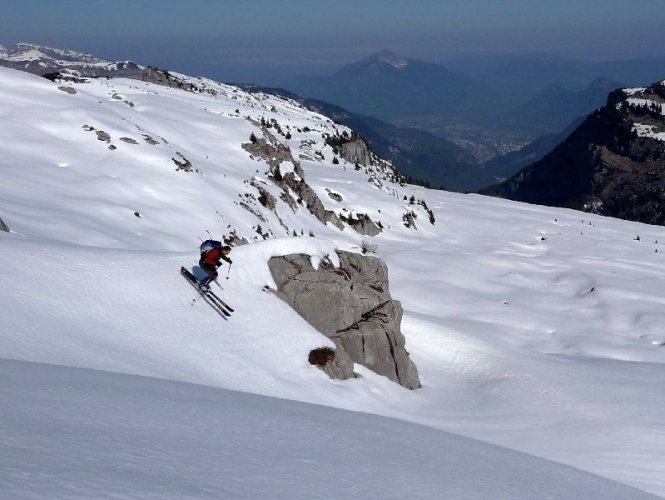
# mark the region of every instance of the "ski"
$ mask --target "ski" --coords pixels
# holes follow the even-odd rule
[[[235,312],[233,308],[230,306],[213,292],[212,291],[208,291],[207,293],[220,303],[220,304],[231,312]]]
[[[181,267],[181,273],[199,293],[204,299],[223,315],[227,317],[230,317],[232,309],[227,310],[224,302],[211,291],[203,291],[198,285],[198,281],[194,275],[188,270],[184,267]]]
[[[204,292],[206,296],[207,297],[216,304],[219,308],[223,309],[225,313],[229,313],[229,316],[232,311],[234,310],[227,306],[225,302],[215,294],[212,291],[208,290],[208,291]]]

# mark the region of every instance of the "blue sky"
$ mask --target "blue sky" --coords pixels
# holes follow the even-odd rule
[[[665,54],[665,0],[560,0],[552,1],[530,0],[413,0],[407,1],[385,0],[235,0],[130,0],[0,0],[0,44],[7,45],[24,41],[91,52],[111,59],[131,59],[139,62],[226,79],[241,78],[246,75],[332,72],[344,64],[357,60],[383,48],[389,48],[401,56],[440,63],[461,56],[515,53],[548,53],[586,59],[613,59]]]

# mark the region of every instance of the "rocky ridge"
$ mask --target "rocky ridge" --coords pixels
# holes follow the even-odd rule
[[[592,114],[566,139],[548,155],[497,186],[481,191],[483,193],[536,204],[567,207],[613,217],[653,224],[665,225],[665,81],[643,88],[618,90],[610,93],[606,105]]]
[[[12,48],[8,49],[0,46],[0,66],[16,69],[43,76],[57,74],[61,77],[73,79],[88,77],[135,77],[140,74],[143,68],[135,63],[130,61],[114,62],[91,55],[75,51],[48,47],[27,43],[18,43]]]

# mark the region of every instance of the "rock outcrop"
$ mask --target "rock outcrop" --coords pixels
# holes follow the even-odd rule
[[[345,222],[353,229],[360,234],[370,236],[375,236],[381,233],[381,229],[377,225],[367,214],[359,213],[351,214],[348,217],[342,214],[340,217],[341,221]]]
[[[339,150],[340,156],[350,162],[365,166],[372,164],[373,157],[367,143],[358,136],[354,136],[351,140],[340,145]]]
[[[276,137],[262,126],[263,137],[254,139],[248,143],[241,144],[243,148],[254,157],[262,158],[269,165],[270,179],[283,190],[281,197],[293,210],[297,210],[297,203],[301,202],[314,217],[324,224],[330,223],[341,230],[345,229],[344,225],[338,216],[331,210],[326,210],[321,200],[316,193],[305,180],[305,174],[299,162],[295,160],[289,147],[279,142]],[[368,230],[360,234],[376,235],[380,232],[373,223],[369,224],[362,220],[358,227]],[[291,166],[292,170],[282,174],[280,167],[284,161]],[[294,193],[299,199],[294,201],[290,193]],[[275,210],[273,205],[270,209]]]
[[[380,258],[339,251],[340,267],[335,267],[328,262],[323,262],[317,271],[313,268],[309,256],[298,254],[272,258],[268,263],[277,287],[276,295],[286,302],[314,327],[336,343],[335,358],[329,366],[321,366],[327,373],[335,378],[349,378],[353,376],[353,363],[359,363],[411,390],[420,387],[417,369],[405,348],[405,340],[400,330],[402,311],[400,303],[392,299],[389,292],[387,267]]]

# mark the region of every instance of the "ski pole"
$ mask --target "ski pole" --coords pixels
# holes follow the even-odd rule
[[[229,277],[230,271],[232,263],[233,262],[231,262],[228,267],[227,276],[226,278],[228,281]]]

